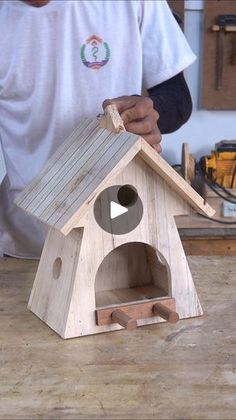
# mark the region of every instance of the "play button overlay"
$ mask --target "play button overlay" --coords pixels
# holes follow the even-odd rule
[[[116,185],[106,189],[100,193],[95,202],[94,207],[94,215],[98,224],[102,229],[111,234],[120,235],[128,233],[135,229],[139,224],[143,215],[143,207],[142,202],[135,188],[131,185]]]
[[[129,211],[128,210],[128,209],[124,207],[119,204],[118,204],[113,201],[111,201],[110,206],[110,218],[113,219]]]

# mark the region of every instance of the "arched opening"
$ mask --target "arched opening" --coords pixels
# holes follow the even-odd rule
[[[124,304],[130,302],[136,302],[167,297],[171,297],[171,285],[170,270],[168,265],[164,258],[158,251],[147,244],[132,242],[123,245],[110,252],[101,263],[97,272],[95,283],[95,292],[96,308],[107,306]]]

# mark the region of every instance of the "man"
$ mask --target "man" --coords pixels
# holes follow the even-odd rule
[[[3,35],[0,40],[1,53],[0,72],[0,133],[7,171],[7,175],[2,184],[0,194],[0,253],[14,256],[34,258],[39,257],[47,228],[13,204],[17,195],[35,176],[55,150],[75,128],[82,117],[95,117],[109,101],[115,102],[128,131],[142,135],[158,153],[160,149],[161,134],[175,130],[187,120],[191,112],[191,99],[182,72],[195,58],[165,1],[125,1],[108,0],[104,1],[50,0],[2,0],[0,4],[0,30]],[[145,89],[150,97],[141,96]]]

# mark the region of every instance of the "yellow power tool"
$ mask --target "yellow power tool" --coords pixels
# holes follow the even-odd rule
[[[225,188],[234,189],[236,188],[236,140],[230,141],[222,141],[216,144],[215,150],[212,151],[211,155],[202,157],[200,162],[201,166],[204,171],[207,178],[211,180],[214,184],[219,185]]]

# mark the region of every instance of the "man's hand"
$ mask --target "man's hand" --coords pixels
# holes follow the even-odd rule
[[[159,154],[162,150],[160,145],[161,139],[161,134],[157,125],[157,122],[159,118],[159,114],[153,107],[153,102],[150,98],[142,96],[124,96],[116,98],[103,101],[104,110],[106,106],[111,104],[115,104],[122,119],[125,127],[127,131],[136,134],[141,135]]]

